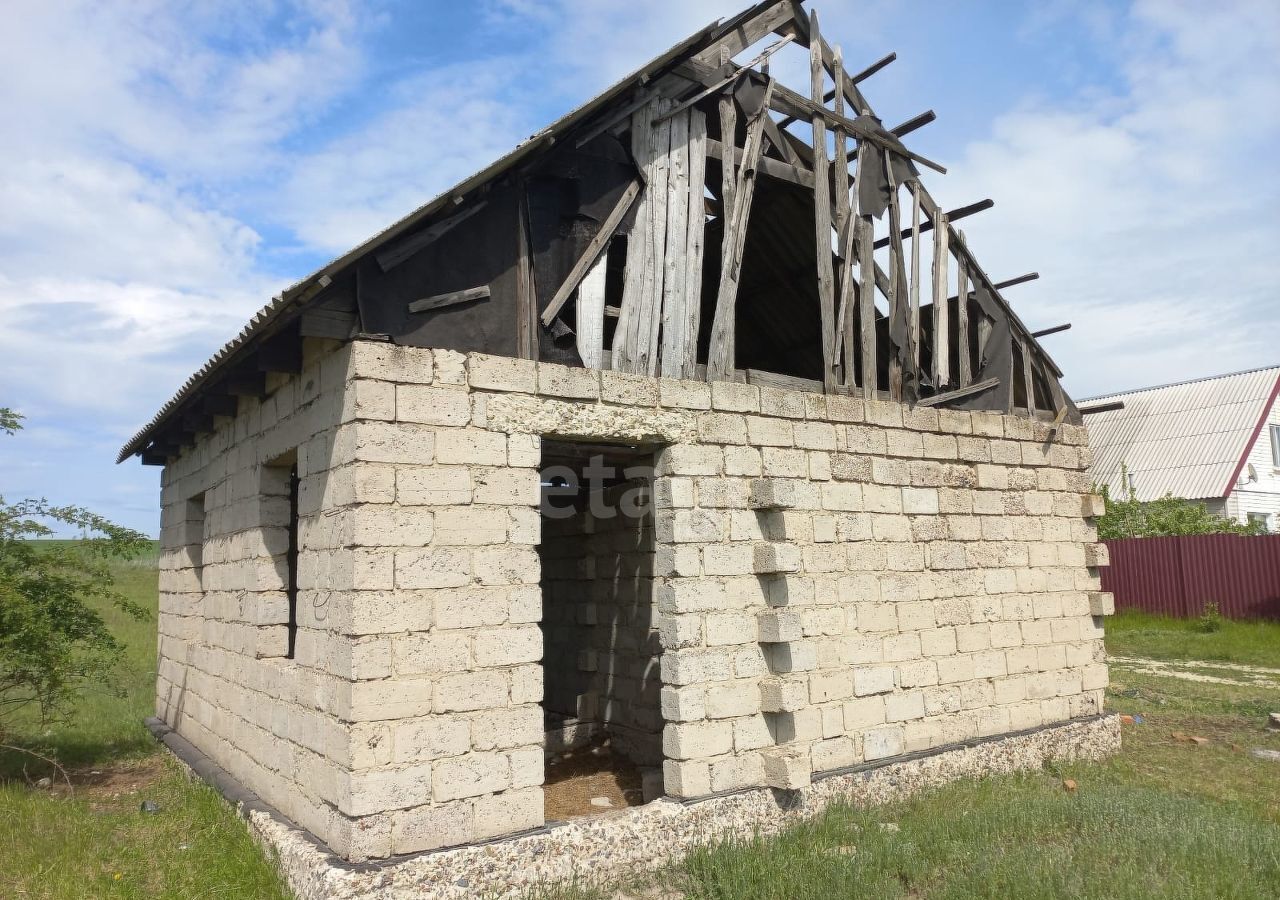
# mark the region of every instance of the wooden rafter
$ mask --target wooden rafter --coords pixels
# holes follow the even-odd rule
[[[749,124],[740,168],[733,189],[732,214],[727,220],[723,238],[721,271],[707,363],[709,378],[725,380],[732,378],[735,362],[734,325],[737,294],[749,215],[754,191],[756,167],[760,158],[764,131],[763,119],[768,116],[769,99],[776,83],[770,78],[766,84],[764,101]]]

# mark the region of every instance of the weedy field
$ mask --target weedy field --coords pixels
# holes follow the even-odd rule
[[[153,713],[157,579],[153,560],[117,568],[116,581],[125,594],[151,611],[152,620],[139,622],[108,609],[103,615],[127,648],[126,665],[118,684],[94,686],[79,700],[67,721],[42,727],[33,714],[20,722],[14,744],[58,760],[69,775],[71,786],[50,766],[25,753],[0,749],[0,892],[3,898],[234,898],[284,898],[290,895],[230,807],[202,782],[188,778],[179,765],[161,750],[141,721]],[[153,812],[141,811],[147,800],[158,808]]]
[[[1219,631],[1201,632],[1196,624],[1125,614],[1108,621],[1108,648],[1128,661],[1113,667],[1108,708],[1143,720],[1123,727],[1124,751],[1105,763],[1067,765],[1023,775],[957,783],[892,806],[869,809],[840,808],[774,839],[727,841],[628,882],[585,888],[569,886],[538,892],[540,900],[586,900],[590,898],[816,900],[830,898],[1273,898],[1280,895],[1280,763],[1251,756],[1254,747],[1280,751],[1280,733],[1266,729],[1267,713],[1280,710],[1280,677],[1258,667],[1280,667],[1280,626],[1223,622]],[[40,778],[57,778],[53,768],[26,754],[0,749],[0,895],[6,898],[285,898],[288,892],[243,825],[219,797],[162,753],[140,721],[151,713],[155,658],[154,625],[107,613],[114,629],[128,646],[127,667],[116,692],[102,686],[84,694],[68,721],[45,728],[29,719],[15,739],[20,746],[60,760],[73,782],[39,786]],[[156,572],[146,564],[120,568],[118,578],[129,595],[155,612]]]

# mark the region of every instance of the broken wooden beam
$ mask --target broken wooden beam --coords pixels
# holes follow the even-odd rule
[[[707,86],[703,90],[669,110],[654,118],[651,124],[655,126],[676,115],[718,90],[731,83],[744,72],[762,63],[784,46],[794,40],[794,36],[788,35],[771,45],[750,61],[734,70],[731,74],[718,80]]]
[[[383,273],[388,271],[414,255],[486,207],[487,201],[481,200],[454,215],[405,238],[388,248],[374,255]]]
[[[952,210],[946,213],[948,221],[952,223],[991,208],[995,205],[993,200],[988,199]],[[920,231],[921,235],[930,231],[934,228],[929,206],[926,202],[922,207],[925,211],[926,217],[921,226]],[[875,242],[875,249],[881,249],[891,244],[891,237],[885,237]],[[911,236],[911,231],[906,229],[900,234],[904,239]]]
[[[1038,338],[1062,332],[1068,330],[1073,326],[1070,322],[1031,332],[1031,337]]]
[[[639,180],[633,180],[627,187],[591,241],[541,315],[541,321],[544,326],[549,326],[597,259],[605,249],[614,231],[625,216],[640,192],[641,184]]]
[[[902,137],[936,120],[937,116],[933,110],[929,110],[917,115],[888,130],[897,137]]]
[[[829,169],[826,122],[821,114],[815,111],[811,118],[812,134],[812,145],[815,151],[814,162],[814,218],[817,272],[817,285],[821,333],[822,367],[824,385],[829,388],[834,386],[832,365],[834,301],[834,278],[831,241],[832,232]],[[820,33],[817,10],[811,10],[809,20],[811,48],[810,72],[811,76],[811,94],[820,110],[823,87],[824,72],[819,45],[812,38]],[[770,118],[767,108],[761,111],[762,118]]]
[[[408,305],[408,312],[415,313],[429,311],[482,299],[488,299],[491,295],[490,287],[485,285],[462,290],[444,293],[412,301]]]
[[[1111,402],[1098,404],[1090,406],[1084,406],[1079,408],[1079,412],[1083,415],[1088,415],[1106,412],[1123,410],[1126,404],[1122,401],[1113,401]]]
[[[764,131],[763,118],[768,117],[769,101],[776,84],[772,78],[766,84],[764,101],[749,125],[741,165],[734,188],[733,210],[722,239],[722,265],[708,353],[707,370],[709,379],[728,380],[733,377],[735,358],[735,314],[742,259],[754,189],[757,165],[760,161]]]
[[[999,378],[988,378],[983,381],[940,394],[924,398],[918,401],[916,405],[928,407],[943,405],[989,389],[999,384]]]
[[[773,107],[788,116],[809,118],[816,113],[823,116],[829,126],[841,124],[850,136],[875,143],[887,151],[904,157],[946,175],[946,168],[934,161],[886,139],[866,125],[846,116],[838,116],[831,110],[826,109],[823,105],[781,85],[777,85],[773,98]]]
[[[757,161],[756,170],[761,174],[804,187],[812,188],[814,184],[814,177],[813,173],[772,158],[761,156]],[[711,139],[706,140],[707,157],[724,161],[726,155],[723,142]],[[735,147],[733,153],[735,163],[741,166],[744,149]],[[728,209],[725,217],[729,215]]]

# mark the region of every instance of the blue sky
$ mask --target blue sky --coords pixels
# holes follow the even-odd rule
[[[158,469],[113,464],[118,447],[269,297],[480,167],[696,28],[737,11],[738,4],[703,0],[481,0],[473,4],[373,2],[84,3],[16,0],[0,38],[0,113],[8,126],[0,150],[0,402],[26,414],[26,431],[0,442],[0,494],[81,503],[151,533],[158,527]],[[908,139],[912,148],[947,165],[950,174],[925,179],[946,207],[992,196],[997,206],[964,224],[969,244],[995,278],[1039,270],[1042,280],[1010,290],[1009,299],[1032,328],[1071,320],[1074,330],[1045,340],[1079,397],[1280,362],[1280,176],[1280,8],[1273,2],[1001,3],[883,2],[817,4],[825,33],[855,69],[895,50],[899,60],[863,86],[888,125],[932,107],[940,118]],[[808,85],[803,53],[778,58],[773,72],[798,88]]]

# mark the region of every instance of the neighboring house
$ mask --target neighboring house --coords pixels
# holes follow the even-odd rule
[[[1120,401],[1124,409],[1089,415],[1090,444],[1095,456],[1090,470],[1097,485],[1107,485],[1114,497],[1122,494],[1122,469],[1138,501],[1148,502],[1167,495],[1202,502],[1211,512],[1243,522],[1263,521],[1272,532],[1280,528],[1280,365],[1092,398],[1086,401],[1089,407]]]
[[[873,776],[851,767],[898,765],[918,754],[961,753],[950,762],[913,762],[906,785],[1116,747],[1118,722],[1100,717],[1107,680],[1098,569],[1108,559],[1090,519],[1102,511],[1085,469],[1087,434],[1050,358],[1001,296],[839,61],[796,2],[781,0],[703,30],[449,192],[285,292],[198,372],[121,452],[163,468],[157,713],[177,735],[345,859],[381,858],[502,837],[544,826],[544,755],[575,728],[609,735],[617,765],[641,768],[647,792],[682,799],[615,823],[651,823],[661,837],[554,829],[545,840],[580,843],[523,863],[520,878],[554,865],[639,864],[734,822],[742,827],[851,792]],[[800,95],[752,67],[740,72],[724,63],[775,32],[809,51],[815,89]],[[847,146],[827,161],[825,121],[857,137],[858,187],[850,197]],[[902,246],[914,231],[939,257],[923,270]],[[825,67],[857,120],[823,105]],[[490,868],[507,850],[488,847],[474,855]]]

